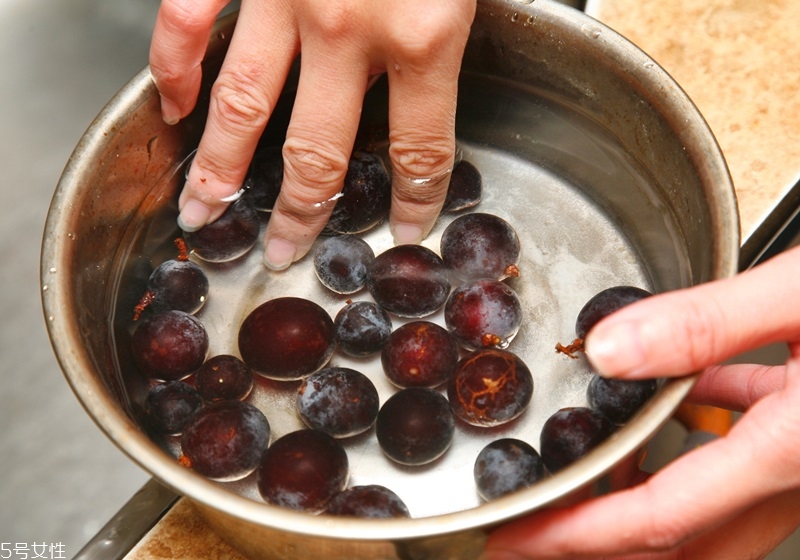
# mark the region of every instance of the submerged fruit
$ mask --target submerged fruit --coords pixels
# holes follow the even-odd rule
[[[367,286],[375,301],[385,309],[401,317],[418,318],[432,314],[444,304],[450,291],[450,281],[443,260],[431,250],[421,245],[399,245],[386,250],[375,258],[368,270]]]
[[[481,427],[490,427],[506,423],[520,416],[527,408],[532,398],[534,382],[529,369],[519,357],[510,352],[497,349],[486,349],[476,351],[461,359],[448,385],[447,392],[453,411],[459,418],[470,424]]]
[[[337,438],[349,437],[364,432],[374,424],[379,410],[379,395],[373,383],[367,376],[353,369],[342,367],[327,367],[304,379],[299,389],[296,401],[298,411],[305,424],[311,428],[319,430]]]
[[[198,412],[186,426],[181,437],[182,464],[190,467],[198,473],[214,480],[229,481],[241,479],[253,472],[269,442],[270,434],[270,426],[264,414],[253,405],[239,401],[221,401],[207,406]]]
[[[345,488],[349,475],[349,464],[346,451],[333,437],[318,430],[299,430],[285,435],[274,442],[264,453],[259,464],[257,486],[261,495],[267,502],[290,509],[314,513],[322,511],[330,500]]]
[[[528,487],[544,477],[546,473],[543,462],[538,452],[528,443],[518,439],[510,438],[503,438],[490,443],[481,450],[474,464],[473,473],[478,491],[483,499],[489,501]]]
[[[546,421],[540,434],[540,452],[545,465],[550,472],[554,473],[570,465],[588,453],[608,438],[614,432],[614,424],[603,414],[595,410],[585,407],[567,407],[559,410]]]
[[[506,349],[516,335],[522,323],[522,306],[514,290],[503,282],[495,280],[479,280],[458,287],[451,293],[445,305],[445,320],[447,327],[457,341],[465,348],[471,350],[491,347]]]
[[[501,218],[492,214],[482,213],[469,213],[454,219],[443,232],[440,244],[442,258],[449,269],[462,281],[485,279],[501,280],[507,277],[519,275],[520,241],[516,232],[510,224]]]
[[[384,403],[379,412],[376,425],[376,435],[380,446],[387,457],[401,464],[415,466],[429,463],[443,455],[450,445],[455,431],[455,421],[447,399],[440,393],[428,388],[414,387],[401,390],[393,395]]]
[[[335,347],[335,331],[333,321],[323,308],[310,300],[294,297],[279,297],[261,304],[246,317],[239,330],[238,343],[242,359],[253,371],[269,378],[281,380],[299,379],[320,370],[330,359]]]

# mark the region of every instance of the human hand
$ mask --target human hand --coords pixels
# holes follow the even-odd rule
[[[689,397],[689,401],[745,412],[727,435],[685,454],[638,485],[565,508],[541,511],[500,528],[490,536],[484,558],[488,560],[547,558],[691,558],[716,559],[761,558],[800,525],[800,312],[800,248],[796,248],[736,277],[646,299],[626,307],[599,323],[586,338],[586,353],[593,365],[604,375],[629,379],[681,375],[706,368]],[[780,341],[787,341],[790,355],[784,366],[712,365],[752,349]]]
[[[408,0],[319,2],[312,0],[244,0],[230,47],[212,90],[208,120],[179,201],[179,224],[189,232],[215,220],[228,205],[224,200],[239,191],[258,140],[277,101],[294,59],[302,50],[302,62],[296,99],[283,150],[285,170],[281,193],[270,218],[265,238],[265,265],[282,270],[307,253],[333,208],[319,204],[340,192],[359,122],[363,100],[370,78],[387,72],[389,84],[390,157],[393,173],[393,192],[390,225],[396,243],[414,243],[423,239],[434,224],[446,193],[455,153],[455,114],[458,73],[475,11],[475,0]],[[163,120],[174,124],[194,109],[200,86],[202,61],[214,20],[229,0],[163,0],[156,22],[150,52],[151,71],[160,93]]]

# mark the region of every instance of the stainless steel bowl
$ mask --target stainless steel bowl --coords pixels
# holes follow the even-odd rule
[[[724,159],[704,120],[677,84],[652,60],[618,34],[577,10],[550,1],[481,0],[465,58],[457,123],[461,156],[474,162],[484,174],[486,195],[481,208],[509,218],[523,239],[523,276],[513,284],[525,301],[528,324],[513,343],[534,372],[536,387],[532,409],[519,421],[497,433],[464,429],[443,459],[419,474],[387,465],[369,437],[348,444],[348,452],[359,457],[354,483],[372,482],[379,471],[404,490],[415,520],[336,519],[293,512],[263,503],[245,484],[215,484],[177,464],[169,443],[151,440],[136,420],[148,384],[132,371],[125,351],[130,327],[121,317],[145,278],[149,259],[175,235],[175,204],[185,160],[200,140],[209,90],[235,26],[235,15],[221,20],[213,36],[204,68],[205,84],[197,111],[176,127],[165,126],[160,117],[158,96],[147,69],[131,80],[106,106],[77,145],[56,189],[45,228],[41,266],[44,311],[52,343],[66,378],[91,417],[117,446],[164,484],[194,502],[212,526],[238,549],[257,558],[396,558],[467,559],[477,557],[490,527],[558,502],[595,483],[649,440],[670,417],[694,382],[692,377],[664,383],[655,398],[628,424],[583,460],[526,490],[482,505],[464,473],[471,471],[476,450],[499,433],[526,438],[536,446],[542,422],[560,406],[582,403],[590,370],[584,360],[572,361],[553,352],[554,343],[571,340],[575,314],[592,293],[614,283],[636,283],[660,292],[734,275],[737,265],[739,230],[735,196]],[[212,295],[202,313],[212,319],[212,351],[230,351],[237,324],[248,310],[268,297],[281,294],[312,296],[332,311],[343,302],[293,275],[313,276],[303,261],[281,276],[264,270],[255,256],[211,271]],[[292,392],[257,394],[277,435],[297,427],[297,418],[289,413],[277,415]],[[385,126],[386,89],[379,84],[369,92],[363,117],[366,131]],[[270,127],[278,142],[289,103],[278,108]],[[379,230],[367,236],[378,250],[390,244],[387,232]],[[425,242],[435,249],[445,218]],[[383,398],[392,388],[380,386]]]

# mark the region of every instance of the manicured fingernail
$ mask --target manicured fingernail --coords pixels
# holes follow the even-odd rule
[[[422,227],[412,224],[402,224],[395,224],[392,228],[392,233],[395,244],[399,245],[406,244],[416,244],[422,241],[423,237]]]
[[[590,362],[601,375],[615,376],[622,374],[642,372],[647,365],[646,357],[641,344],[641,331],[639,323],[629,322],[621,322],[602,329],[590,331],[585,342],[586,354]]]
[[[160,99],[162,118],[165,123],[169,125],[174,125],[178,123],[181,117],[178,105],[172,101],[162,96]]]
[[[196,231],[207,224],[211,214],[211,209],[197,200],[189,199],[182,207],[178,219],[178,225],[183,231],[190,232]]]
[[[264,263],[266,267],[272,270],[279,271],[284,270],[290,266],[294,260],[296,253],[296,246],[292,243],[283,239],[277,238],[270,238],[267,243],[264,254]]]

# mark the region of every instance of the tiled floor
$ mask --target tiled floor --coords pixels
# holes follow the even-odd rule
[[[42,229],[49,201],[62,169],[78,139],[105,102],[147,63],[148,44],[158,0],[96,1],[0,0],[0,54],[4,76],[0,90],[0,185],[3,203],[0,207],[0,278],[3,289],[0,299],[0,357],[3,377],[0,405],[0,543],[20,543],[32,547],[34,543],[62,544],[65,558],[71,558],[149,477],[111,444],[85,414],[65,383],[49,346],[39,299],[38,260]],[[800,559],[798,543],[788,543],[769,560]]]

